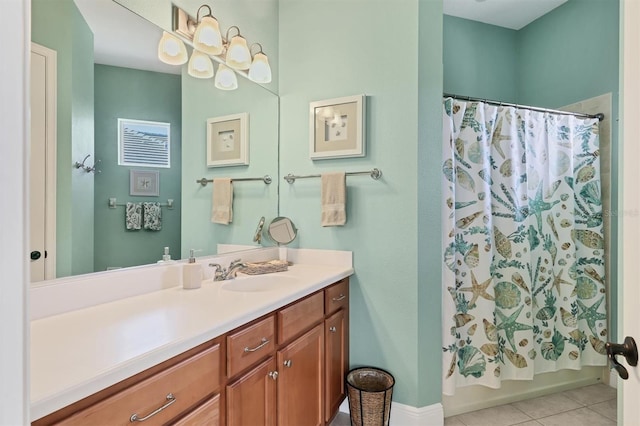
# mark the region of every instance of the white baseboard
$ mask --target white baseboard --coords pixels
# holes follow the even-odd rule
[[[419,408],[403,404],[392,402],[390,417],[390,426],[444,426],[444,413],[442,404],[439,403]],[[348,399],[345,399],[340,407],[340,412],[349,414],[349,408]]]

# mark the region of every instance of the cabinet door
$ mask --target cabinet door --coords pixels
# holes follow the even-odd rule
[[[345,385],[345,379],[348,367],[347,319],[345,310],[341,309],[325,320],[325,396],[326,400],[325,419],[328,423],[338,410],[346,394]]]
[[[275,426],[276,412],[276,380],[278,376],[274,359],[271,357],[226,387],[227,415],[227,426]]]
[[[280,372],[277,382],[278,394],[278,426],[314,426],[323,424],[323,410],[324,404],[323,385],[324,363],[324,325],[320,324],[292,342],[277,353],[278,368]]]

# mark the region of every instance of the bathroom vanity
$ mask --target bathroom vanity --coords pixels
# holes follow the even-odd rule
[[[348,368],[349,276],[354,272],[350,266],[295,264],[286,272],[215,282],[204,282],[201,289],[190,290],[174,287],[39,319],[32,323],[32,417],[34,425],[130,424],[143,421],[149,424],[266,425],[324,425],[333,418],[345,396],[344,378]]]

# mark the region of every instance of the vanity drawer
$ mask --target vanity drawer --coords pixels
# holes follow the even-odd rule
[[[272,315],[252,325],[232,333],[227,336],[227,365],[228,377],[230,378],[273,352],[275,348],[275,320]]]
[[[349,282],[347,277],[336,284],[329,287],[324,290],[325,296],[325,314],[328,315],[336,311],[341,308],[349,308]]]
[[[187,415],[172,425],[175,426],[199,426],[203,425],[210,426],[220,426],[220,395],[218,394],[205,402],[192,411]]]
[[[288,307],[283,309],[278,312],[278,343],[281,344],[285,342],[306,330],[319,321],[323,319],[324,314],[323,301],[323,292],[319,292]]]
[[[134,385],[106,399],[83,410],[60,422],[61,425],[130,425],[132,415],[136,414],[139,419],[149,415],[161,407],[166,407],[146,420],[146,424],[163,424],[183,413],[212,393],[220,386],[220,344],[216,345]]]

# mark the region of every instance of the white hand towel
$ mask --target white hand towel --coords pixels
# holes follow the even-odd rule
[[[321,175],[321,193],[322,215],[321,223],[323,227],[334,226],[343,226],[346,222],[346,187],[345,172],[336,172],[332,173],[326,173]]]
[[[232,222],[233,212],[232,208],[233,198],[233,188],[231,178],[218,178],[213,180],[213,188],[212,211],[211,221],[215,223],[224,224],[228,224]]]

